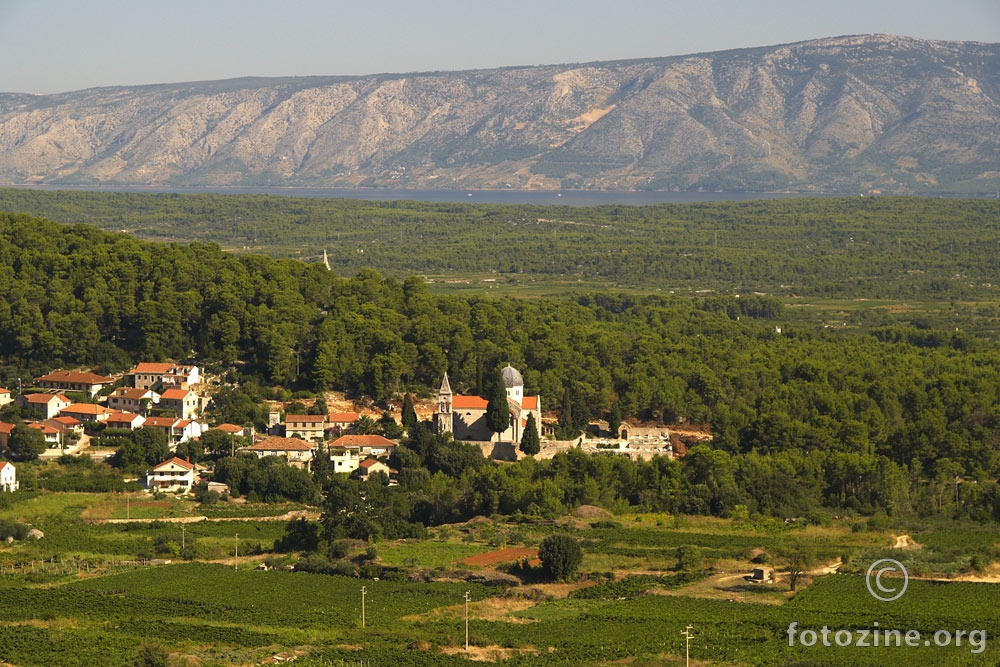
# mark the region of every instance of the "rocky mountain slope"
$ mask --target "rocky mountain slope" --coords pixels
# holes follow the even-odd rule
[[[0,94],[0,181],[11,183],[230,185],[390,186],[395,187],[782,190],[845,192],[997,192],[1000,188],[1000,44],[937,42],[882,35],[831,38],[781,46],[656,59],[570,65],[356,77],[257,79],[92,89],[50,96]]]

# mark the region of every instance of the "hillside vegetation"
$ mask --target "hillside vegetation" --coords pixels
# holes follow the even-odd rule
[[[431,188],[553,188],[906,193],[945,192],[994,193],[1000,190],[1000,55],[996,44],[929,41],[886,35],[865,35],[830,38],[770,47],[664,58],[455,72],[235,80],[92,89],[53,95],[0,94],[0,179],[12,183],[384,186]]]

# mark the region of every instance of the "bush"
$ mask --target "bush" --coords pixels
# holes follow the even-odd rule
[[[552,534],[542,540],[538,554],[542,564],[543,571],[553,580],[568,580],[577,570],[582,562],[582,550],[578,541],[569,535],[561,534]]]

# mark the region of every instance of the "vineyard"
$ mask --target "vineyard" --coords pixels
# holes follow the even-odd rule
[[[278,656],[304,666],[357,665],[469,665],[464,653],[465,593],[469,594],[470,645],[479,659],[503,659],[504,665],[682,664],[685,626],[692,625],[691,658],[705,664],[770,665],[780,664],[879,665],[902,660],[909,666],[997,662],[1000,650],[988,644],[974,656],[969,646],[868,648],[788,645],[787,629],[793,621],[802,629],[900,628],[931,637],[936,630],[983,630],[990,638],[1000,633],[1000,585],[911,579],[906,595],[893,603],[876,602],[865,586],[866,560],[883,555],[948,571],[967,567],[971,555],[996,549],[997,532],[984,524],[946,522],[911,528],[918,548],[892,551],[892,534],[849,519],[826,526],[671,516],[667,514],[623,514],[590,522],[568,517],[552,522],[481,520],[434,529],[428,539],[351,544],[352,555],[371,553],[383,569],[379,579],[253,568],[265,559],[293,561],[271,553],[274,542],[283,536],[285,522],[254,518],[261,508],[226,509],[218,519],[184,524],[168,522],[85,523],[80,514],[115,501],[102,494],[47,494],[23,497],[2,512],[4,520],[24,520],[45,530],[44,539],[0,546],[0,662],[29,667],[132,665],[140,651],[152,648],[170,656],[170,665],[229,666],[263,664]],[[505,565],[461,563],[467,557],[506,549],[533,550],[552,531],[573,535],[585,549],[581,581],[567,584],[527,583],[509,588],[512,577],[491,577]],[[777,571],[783,568],[780,554],[803,541],[813,546],[818,566],[855,554],[842,568],[852,574],[809,575],[805,586],[792,596],[784,583],[762,586],[743,582],[752,558],[768,552]],[[171,502],[159,510],[176,515],[188,510]],[[235,568],[235,532],[240,532],[240,565]],[[151,556],[174,562],[149,566]],[[365,590],[365,624],[362,628],[362,586]],[[491,587],[474,581],[502,581]],[[694,553],[697,564],[683,564]],[[223,520],[233,513],[243,521]]]

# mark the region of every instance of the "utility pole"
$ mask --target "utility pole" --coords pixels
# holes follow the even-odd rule
[[[685,663],[686,667],[690,666],[689,665],[689,652],[690,642],[692,638],[691,630],[693,626],[688,625],[685,630],[680,633],[685,636]]]
[[[130,520],[130,496],[128,492],[126,490],[126,496],[127,516],[127,520]]]
[[[238,571],[238,533],[236,533],[235,538],[236,538],[235,549],[235,565],[234,569]]]
[[[465,602],[465,650],[468,651],[469,649],[469,616],[468,612],[469,610],[470,592],[466,591],[464,596]]]
[[[185,537],[186,526],[182,523],[182,549],[185,548],[186,544]]]
[[[361,589],[362,598],[361,615],[362,627],[365,628],[365,606],[366,586],[362,586]]]

